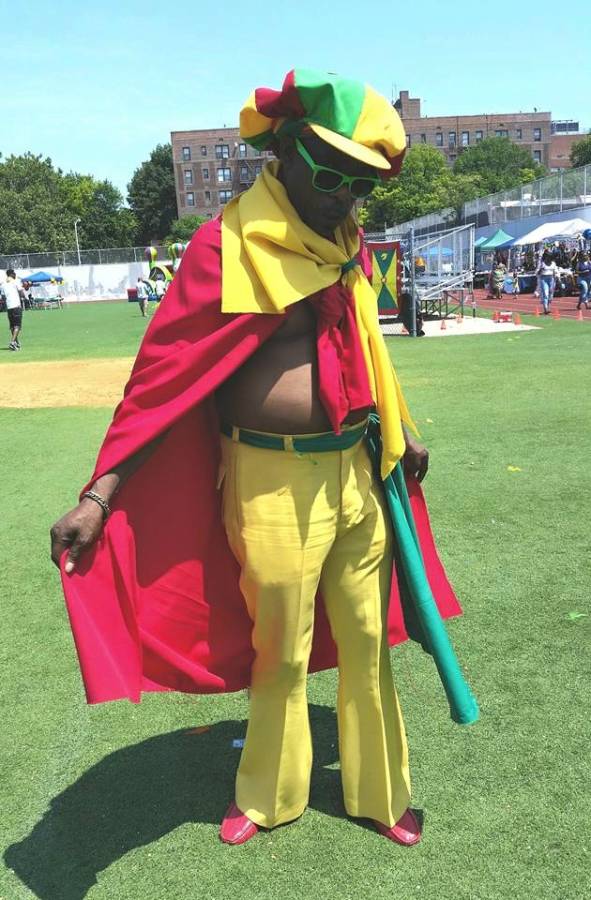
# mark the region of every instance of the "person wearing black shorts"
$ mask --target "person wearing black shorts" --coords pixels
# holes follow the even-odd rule
[[[8,269],[6,272],[7,280],[0,287],[5,300],[11,336],[11,340],[9,344],[9,349],[13,351],[21,350],[21,346],[19,340],[19,336],[22,326],[22,303],[23,289],[13,269]]]

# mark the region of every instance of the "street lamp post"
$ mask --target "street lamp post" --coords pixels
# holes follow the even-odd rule
[[[78,265],[81,266],[81,260],[79,240],[77,226],[81,219],[77,218],[74,222],[75,237],[76,243],[78,261]]]

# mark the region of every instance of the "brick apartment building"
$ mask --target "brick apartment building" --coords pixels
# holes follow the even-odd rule
[[[585,135],[578,133],[578,122],[551,122],[551,112],[510,113],[469,116],[451,116],[435,117],[421,116],[421,100],[409,97],[408,91],[402,91],[394,105],[401,116],[406,132],[408,145],[427,144],[439,148],[451,166],[462,151],[489,136],[505,136],[529,151],[533,159],[554,170],[570,166],[568,157],[572,143]],[[180,217],[194,213],[209,219],[218,214],[228,201],[251,185],[264,164],[273,154],[269,152],[260,152],[241,141],[237,127],[171,132],[178,212]]]
[[[171,137],[175,175],[177,202],[179,217],[195,214],[208,218],[215,217],[228,201],[251,185],[272,153],[257,151],[242,141],[237,128],[219,128],[172,132]]]
[[[408,91],[401,91],[394,105],[401,117],[405,128],[408,146],[427,144],[440,149],[451,166],[461,152],[488,137],[506,137],[528,150],[535,161],[550,167],[550,148],[552,132],[550,112],[488,114],[484,115],[430,117],[421,115],[421,101],[417,98],[410,98]]]
[[[579,122],[571,120],[552,121],[552,137],[551,142],[549,167],[552,172],[558,172],[571,167],[570,158],[570,152],[574,143],[586,137],[585,133],[580,131],[580,127]]]

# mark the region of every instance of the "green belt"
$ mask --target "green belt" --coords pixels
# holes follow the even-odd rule
[[[347,449],[352,447],[364,437],[367,427],[367,422],[365,421],[345,431],[338,435],[333,432],[307,437],[303,436],[295,437],[266,434],[241,428],[234,429],[231,425],[222,424],[220,429],[222,434],[236,440],[241,443],[260,448],[278,450],[292,450],[299,453],[324,452]]]

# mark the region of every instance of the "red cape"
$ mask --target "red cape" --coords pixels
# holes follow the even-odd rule
[[[221,520],[220,499],[216,486],[219,461],[219,431],[212,393],[281,325],[281,315],[221,314],[221,232],[219,219],[203,226],[189,244],[180,268],[145,336],[123,397],[106,434],[90,484],[165,431],[169,433],[150,459],[127,482],[111,503],[113,511],[97,544],[81,558],[74,573],[61,576],[88,701],[93,703],[123,698],[138,702],[143,691],[177,690],[196,694],[239,690],[248,686],[253,658],[250,622],[238,584],[239,568],[229,548]],[[436,552],[421,488],[413,479],[408,487],[430,585],[443,618],[462,612]],[[322,602],[318,601],[310,672],[333,667],[338,660]],[[392,645],[406,640],[396,577],[392,579],[388,634]]]

